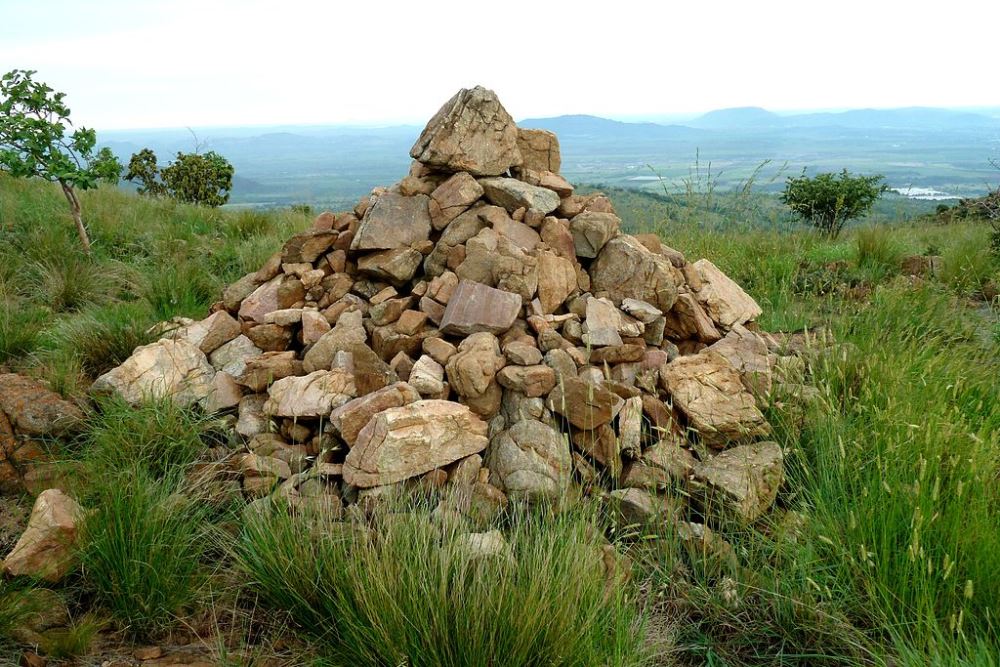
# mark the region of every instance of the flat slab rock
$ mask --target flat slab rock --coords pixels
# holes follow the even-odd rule
[[[673,400],[673,404],[687,415],[690,426],[696,430],[704,443],[714,446],[723,446],[732,442],[742,441],[769,434],[770,428],[756,404],[753,395],[746,389],[737,370],[722,356],[714,352],[705,352],[694,355],[680,357],[660,368],[661,382]]]
[[[522,299],[519,295],[490,287],[481,283],[468,280],[462,280],[450,298],[440,324],[440,330],[445,334],[469,335],[482,332],[497,334],[505,332],[512,326],[520,311]]]
[[[360,488],[368,488],[396,483],[430,471],[484,450],[487,445],[487,424],[465,406],[455,402],[440,400],[422,400],[404,406],[388,409],[376,415],[360,432],[354,447],[349,452],[344,463],[343,474],[347,483]]]
[[[486,198],[492,203],[511,211],[522,207],[526,209],[535,209],[543,214],[547,214],[553,211],[559,206],[560,196],[553,191],[546,188],[529,184],[514,178],[502,177],[480,179],[479,183],[483,188]]]

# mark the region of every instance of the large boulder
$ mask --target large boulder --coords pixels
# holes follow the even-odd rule
[[[189,406],[202,401],[211,393],[215,371],[202,351],[187,341],[165,339],[140,347],[120,366],[97,378],[91,389],[98,393],[116,393],[130,403],[138,404],[146,400],[170,399],[181,406]]]
[[[634,299],[652,304],[664,312],[670,310],[677,298],[677,287],[674,280],[674,270],[668,259],[661,255],[652,252],[633,237],[624,235],[611,239],[600,251],[590,269],[592,291],[598,294],[604,293],[615,305],[620,306],[625,299]]]
[[[770,508],[784,479],[783,454],[780,446],[774,442],[759,442],[753,444],[734,447],[713,456],[694,467],[694,479],[697,496],[706,512],[733,515],[745,521],[754,521]],[[721,506],[712,505],[717,501]]]
[[[333,409],[342,406],[357,395],[353,373],[340,369],[315,371],[305,376],[294,376],[281,379],[273,383],[268,389],[269,398],[263,407],[266,415],[285,417],[327,417]]]
[[[352,400],[334,409],[330,415],[330,424],[333,429],[349,446],[353,447],[362,428],[377,414],[390,408],[400,407],[420,400],[420,394],[406,382],[398,382]]]
[[[493,91],[477,86],[472,89],[462,89],[442,107],[428,123],[410,151],[410,156],[430,167],[453,172],[465,171],[477,176],[494,176],[503,174],[513,167],[522,164],[522,157],[517,145],[518,131],[513,119],[501,104]]]
[[[49,489],[42,492],[35,501],[26,529],[2,564],[3,573],[12,576],[28,576],[58,583],[76,564],[76,544],[84,512],[78,503],[59,489]]]
[[[705,352],[694,355],[680,357],[660,368],[661,383],[673,400],[673,404],[687,416],[690,426],[697,432],[704,443],[720,447],[732,442],[742,441],[769,434],[770,428],[757,406],[753,396],[745,387],[738,372],[725,358],[715,352]]]
[[[556,500],[562,497],[568,488],[572,469],[572,457],[567,439],[556,430],[538,421],[524,420],[503,431],[493,438],[485,465],[491,470],[491,481],[512,498],[521,498],[529,501]]]
[[[45,436],[56,437],[66,435],[76,430],[82,425],[83,413],[76,405],[65,400],[37,380],[17,374],[5,373],[0,375],[0,412],[6,414],[14,431],[20,435],[41,437]]]
[[[725,329],[754,320],[761,315],[762,311],[759,305],[735,282],[726,275],[707,259],[700,259],[691,265],[698,283],[696,291],[696,296],[714,322]]]
[[[380,195],[368,209],[358,228],[351,245],[353,250],[384,250],[409,247],[416,243],[428,240],[431,230],[431,220],[429,208],[430,197],[420,194],[409,196],[390,192]]]
[[[441,400],[424,400],[379,412],[360,432],[354,447],[350,450],[344,463],[343,474],[347,483],[360,488],[368,488],[396,483],[447,465],[461,459],[484,450],[487,445],[487,425],[462,404]]]

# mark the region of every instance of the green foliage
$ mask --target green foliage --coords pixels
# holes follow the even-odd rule
[[[607,587],[601,565],[598,533],[587,519],[567,517],[544,519],[517,515],[508,534],[514,557],[472,557],[458,544],[462,531],[434,525],[425,514],[398,514],[374,533],[319,516],[292,516],[281,507],[272,511],[249,514],[233,548],[251,590],[259,592],[275,609],[287,611],[296,624],[322,641],[324,656],[337,665],[412,665],[416,667],[482,665],[643,665],[643,619],[621,586]]]
[[[165,186],[159,179],[159,169],[155,153],[151,149],[145,148],[131,156],[127,169],[124,180],[139,183],[138,193],[153,196],[162,196],[167,194]]]
[[[147,148],[132,155],[125,179],[139,183],[138,193],[156,196],[168,196],[183,202],[212,207],[221,206],[228,201],[232,185],[234,169],[231,163],[222,156],[212,151],[203,154],[178,152],[173,163],[160,169],[154,152]]]
[[[105,470],[88,503],[94,510],[85,520],[81,534],[81,559],[84,584],[95,600],[132,636],[145,638],[169,626],[198,600],[206,580],[206,570],[200,559],[206,548],[206,505],[179,493],[179,474],[173,474],[157,481],[141,466]]]
[[[881,175],[865,176],[851,176],[845,168],[840,174],[820,173],[814,177],[802,176],[788,178],[781,200],[803,219],[833,238],[838,236],[846,223],[863,215],[869,210],[887,188]]]
[[[32,78],[36,71],[15,69],[0,77],[0,168],[16,177],[37,177],[60,184],[70,205],[84,249],[89,252],[89,239],[82,221],[76,190],[92,189],[102,182],[117,183],[123,167],[108,148],[96,150],[96,134],[94,130],[80,127],[67,136],[68,128],[72,127],[69,108],[64,103],[65,94],[55,91],[49,86]]]

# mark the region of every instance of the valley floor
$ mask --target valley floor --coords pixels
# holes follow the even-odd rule
[[[245,516],[241,499],[212,506],[178,500],[179,471],[197,461],[207,446],[225,446],[218,423],[162,404],[135,409],[107,400],[92,410],[83,436],[58,453],[76,471],[84,506],[100,507],[111,528],[89,538],[82,569],[57,586],[0,579],[0,665],[18,664],[25,646],[16,641],[26,600],[65,608],[70,621],[37,637],[51,664],[139,665],[137,648],[154,645],[166,652],[141,664],[308,665],[382,664],[381,655],[404,655],[415,665],[1000,665],[1000,324],[996,308],[1000,271],[986,224],[913,222],[858,227],[831,241],[803,228],[758,228],[748,224],[700,226],[698,210],[679,216],[655,200],[631,197],[616,206],[632,232],[649,231],[690,258],[708,257],[761,303],[763,330],[823,332],[832,347],[809,357],[809,381],[819,392],[807,405],[773,404],[769,412],[789,470],[775,513],[761,523],[721,531],[736,551],[735,563],[686,552],[671,534],[616,525],[596,502],[582,501],[570,511],[516,514],[502,523],[517,556],[514,566],[496,565],[455,578],[423,524],[402,521],[379,550],[318,534],[315,522]],[[27,372],[81,405],[93,378],[124,361],[155,323],[177,315],[203,317],[224,286],[258,267],[289,235],[312,222],[304,212],[217,211],[100,189],[82,198],[96,249],[92,260],[81,255],[60,193],[41,184],[0,178],[0,371]],[[580,561],[581,549],[594,548],[593,534],[609,535],[627,570],[609,587]],[[30,497],[0,497],[0,551],[6,552],[23,527]],[[917,277],[903,274],[905,256],[940,256],[936,271]]]

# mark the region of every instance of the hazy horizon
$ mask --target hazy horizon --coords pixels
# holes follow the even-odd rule
[[[514,118],[583,114],[619,119],[695,116],[716,109],[756,106],[783,112],[867,108],[884,109],[920,106],[948,108],[995,107],[1000,101],[988,84],[994,59],[993,34],[1000,8],[971,0],[954,0],[945,12],[925,12],[909,3],[844,0],[833,13],[827,7],[785,0],[751,3],[722,1],[706,6],[619,2],[612,11],[567,3],[535,3],[513,0],[488,8],[453,1],[417,4],[377,0],[359,6],[292,0],[279,6],[260,1],[142,3],[108,0],[96,5],[57,0],[44,3],[0,0],[0,69],[38,69],[38,77],[65,93],[76,123],[107,130],[304,125],[390,125],[423,123],[459,88],[480,84],[495,90]]]

